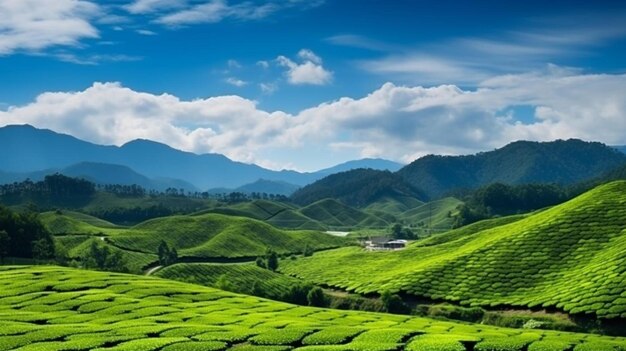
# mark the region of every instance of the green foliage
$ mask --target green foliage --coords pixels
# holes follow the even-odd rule
[[[400,296],[396,294],[392,294],[392,293],[386,290],[381,295],[381,300],[383,304],[385,311],[392,313],[406,313],[410,311],[410,309],[402,300]]]
[[[277,253],[270,247],[268,247],[266,251],[266,255],[265,257],[267,270],[268,269],[272,271],[276,271],[278,268],[279,262]]]
[[[167,350],[310,350],[426,350],[461,351],[463,342],[477,343],[476,350],[518,350],[528,345],[529,350],[563,350],[556,341],[566,342],[576,350],[617,350],[626,347],[626,338],[608,337],[534,330],[521,330],[440,321],[424,318],[386,314],[335,310],[291,305],[160,278],[80,270],[49,266],[24,267],[2,266],[0,273],[0,350]],[[164,269],[174,269],[177,264]]]
[[[315,257],[282,262],[281,271],[321,285],[326,285],[360,293],[380,293],[388,290],[431,299],[448,301],[462,305],[496,307],[501,305],[528,308],[552,307],[573,314],[594,314],[601,318],[626,318],[625,288],[622,273],[626,268],[626,230],[626,181],[618,181],[597,188],[565,203],[531,215],[489,220],[419,241],[398,252],[368,252],[359,248],[345,248],[317,253]]]
[[[29,258],[46,259],[54,257],[54,245],[52,235],[43,225],[35,213],[31,212],[16,213],[4,207],[0,206],[0,231],[7,233],[1,246],[4,250],[6,256]]]
[[[4,261],[7,256],[9,252],[10,237],[8,233],[4,230],[0,230],[0,264],[4,264]]]
[[[167,266],[172,264],[176,262],[178,258],[178,254],[176,248],[170,248],[166,242],[162,240],[158,247],[157,252],[158,257],[159,261],[159,264],[163,266]]]
[[[308,305],[318,307],[323,307],[327,306],[327,299],[323,291],[320,287],[314,287],[308,292],[307,297]]]
[[[103,245],[94,240],[90,243],[88,254],[82,258],[83,261],[86,268],[90,268],[118,272],[128,272],[129,270],[124,259],[119,251],[111,252],[108,246]]]

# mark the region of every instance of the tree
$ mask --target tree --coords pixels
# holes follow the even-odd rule
[[[265,297],[266,294],[264,289],[263,288],[261,281],[257,280],[255,280],[252,285],[251,290],[251,295],[262,297]]]
[[[304,257],[308,257],[312,256],[314,252],[313,248],[306,244],[303,251],[303,255]]]
[[[167,266],[172,264],[176,262],[178,258],[177,250],[174,248],[170,248],[164,240],[162,240],[158,247],[157,251],[159,262],[159,264],[163,266]]]
[[[260,256],[258,257],[257,257],[255,262],[257,266],[262,268],[266,269],[267,267],[265,263],[265,260]]]
[[[54,245],[52,241],[45,238],[42,238],[32,242],[32,250],[33,258],[37,260],[45,260],[50,259],[54,257]]]
[[[129,270],[121,251],[112,252],[108,247],[100,244],[97,240],[93,240],[92,242],[87,256],[82,258],[85,267],[88,268],[119,272],[128,272]]]
[[[409,312],[409,307],[402,300],[400,296],[396,294],[392,294],[391,292],[386,290],[381,295],[381,299],[384,308],[386,312],[393,313],[405,313]]]
[[[266,252],[266,263],[267,269],[271,270],[272,271],[276,271],[279,263],[277,253],[271,248],[269,246]]]
[[[9,248],[10,238],[8,234],[5,230],[0,230],[0,264],[4,264],[5,259],[8,255],[9,251]]]
[[[307,300],[309,305],[312,306],[318,307],[322,307],[326,306],[327,302],[326,296],[321,288],[316,286],[309,291],[307,295]]]

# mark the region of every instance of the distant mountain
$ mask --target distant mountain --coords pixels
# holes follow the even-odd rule
[[[325,174],[327,175],[361,168],[364,169],[387,170],[393,172],[394,172],[405,166],[399,163],[383,159],[375,158],[364,158],[366,159],[355,160],[342,163],[332,167],[320,170],[314,173],[321,174]]]
[[[162,178],[152,179],[140,174],[125,166],[90,162],[81,162],[62,169],[47,169],[42,171],[19,173],[14,173],[0,172],[0,184],[4,184],[23,181],[27,179],[34,181],[42,181],[46,175],[58,173],[71,177],[85,179],[97,184],[108,184],[131,185],[135,184],[149,190],[157,190],[162,191],[169,188],[183,189],[187,191],[197,191],[198,189],[191,184],[182,180]]]
[[[333,174],[306,186],[294,193],[291,198],[293,202],[302,205],[307,205],[320,200],[328,198],[332,198],[340,201],[347,205],[357,207],[365,207],[379,199],[385,197],[389,198],[398,197],[411,197],[418,198],[423,197],[419,190],[408,184],[399,176],[388,171],[384,171],[369,169],[357,169],[344,172]]]
[[[235,189],[235,191],[249,194],[254,192],[258,193],[277,194],[282,195],[289,196],[301,187],[296,185],[281,181],[275,181],[263,179],[260,179],[255,182],[248,184],[242,186]]]
[[[84,162],[111,164],[125,166],[146,177],[153,179],[159,178],[180,179],[192,184],[199,189],[224,188],[235,188],[261,179],[286,182],[300,186],[308,184],[327,175],[334,168],[312,173],[301,173],[293,171],[274,171],[254,165],[233,161],[222,155],[216,154],[195,154],[174,149],[164,144],[146,140],[134,140],[120,147],[98,145],[80,140],[72,136],[42,129],[38,129],[28,125],[13,125],[0,128],[0,149],[9,151],[0,154],[0,170],[8,174],[33,172],[54,169],[61,169]],[[365,159],[337,166],[342,169],[364,164],[370,167],[394,167],[390,161]]]
[[[90,162],[82,162],[60,170],[59,173],[67,176],[83,178],[91,181],[97,184],[102,184],[139,185],[147,189],[153,189],[162,191],[168,188],[184,189],[187,191],[197,191],[198,189],[193,185],[185,181],[177,179],[159,178],[151,179],[134,171],[130,168],[125,166],[107,164]]]
[[[423,191],[431,198],[439,198],[454,190],[463,189],[472,189],[495,182],[510,184],[539,183],[554,183],[567,185],[598,176],[626,163],[626,155],[600,143],[572,139],[549,142],[517,141],[497,150],[465,156],[425,156],[400,169],[397,174],[414,187]]]

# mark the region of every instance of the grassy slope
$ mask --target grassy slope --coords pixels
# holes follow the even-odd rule
[[[343,245],[345,240],[322,233],[313,231],[291,231],[281,230],[260,221],[242,217],[232,217],[216,214],[205,214],[193,216],[173,216],[149,220],[131,228],[126,233],[107,239],[118,246],[134,251],[150,253],[156,252],[159,244],[163,239],[171,247],[177,248],[180,257],[186,256],[201,257],[251,257],[264,254],[267,246],[272,246],[278,253],[290,253],[302,251],[306,245],[314,249],[325,249]]]
[[[452,228],[453,221],[453,217],[447,214],[454,214],[457,208],[462,202],[455,198],[450,197],[433,201],[412,209],[406,211],[397,216],[405,223],[415,225],[422,222],[427,226],[437,229],[442,229],[447,230]]]
[[[336,200],[330,199],[323,199],[300,209],[300,213],[308,217],[327,225],[331,227],[376,227],[387,226],[390,224],[381,218],[364,212],[342,204]]]
[[[216,213],[235,216],[247,217],[264,221],[278,227],[288,229],[311,230],[326,230],[326,226],[318,221],[311,219],[300,213],[296,207],[286,203],[263,200],[256,200],[237,204],[226,207],[219,207],[199,212],[198,215],[209,213]]]
[[[257,283],[264,293],[266,297],[273,297],[278,298],[292,286],[303,284],[301,280],[258,267],[254,264],[229,264],[181,263],[166,267],[156,272],[155,276],[163,278],[199,284],[211,287],[217,287],[218,280],[224,275],[228,277],[228,282],[233,285],[233,290],[244,293],[253,294],[252,290],[254,283]]]
[[[40,214],[39,218],[48,229],[52,233],[56,235],[114,235],[123,231],[125,227],[121,227],[101,219],[81,213],[69,211],[64,211],[59,214],[53,211]]]
[[[397,196],[395,197],[384,197],[371,204],[367,206],[364,210],[368,212],[385,212],[396,216],[404,212],[409,210],[420,206],[425,203],[413,197],[405,196]]]
[[[347,248],[320,253],[313,257],[286,263],[280,267],[285,272],[318,283],[323,283],[363,293],[380,292],[384,290],[403,291],[413,295],[483,306],[513,305],[523,307],[535,306],[556,307],[570,313],[594,313],[603,318],[619,317],[626,318],[626,191],[626,182],[622,181],[601,186],[566,203],[510,223],[477,232],[471,235],[446,234],[447,241],[436,238],[416,244],[400,252],[366,252],[358,248]]]
[[[0,267],[0,285],[4,286],[0,294],[0,350],[47,350],[110,350],[174,351],[179,350],[302,350],[453,350],[466,351],[464,343],[478,351],[493,350],[572,350],[626,351],[626,339],[581,334],[478,326],[405,316],[301,307],[194,285],[155,278],[41,266],[37,267]],[[538,348],[547,344],[561,348]]]

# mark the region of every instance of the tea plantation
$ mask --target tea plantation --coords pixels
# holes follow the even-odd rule
[[[219,281],[222,276],[228,277],[228,284],[231,285],[232,291],[236,291],[254,295],[253,287],[257,283],[257,288],[263,292],[265,297],[279,297],[292,286],[302,284],[301,280],[288,276],[273,272],[270,270],[258,267],[255,263],[241,264],[232,264],[181,263],[166,267],[156,272],[155,276],[163,278],[199,284],[207,286],[220,288]]]
[[[386,291],[401,292],[416,296],[476,306],[535,308],[552,307],[573,314],[589,314],[604,318],[626,318],[626,182],[620,181],[603,185],[561,205],[522,218],[517,215],[508,224],[504,218],[502,225],[478,231],[480,223],[410,245],[407,249],[395,252],[367,252],[359,248],[346,248],[314,254],[314,257],[285,262],[280,268],[284,272],[320,284],[325,284],[361,293],[370,293]]]
[[[27,267],[5,266],[0,268],[0,350],[60,350],[138,350],[142,351],[211,350],[321,350],[459,350],[495,351],[500,350],[597,350],[626,351],[626,339],[583,334],[530,330],[521,330],[455,323],[405,316],[302,307],[214,289],[156,278],[79,270],[50,266]]]
[[[178,251],[179,257],[221,257],[225,258],[252,257],[263,255],[268,245],[279,253],[289,253],[302,252],[306,246],[315,250],[333,248],[344,245],[347,240],[315,231],[291,231],[278,229],[261,221],[242,217],[234,217],[217,214],[204,214],[196,216],[171,216],[150,220],[139,224],[129,229],[122,234],[112,236],[107,240],[119,248],[142,253],[155,253],[161,241],[165,241],[170,247],[175,247]]]

